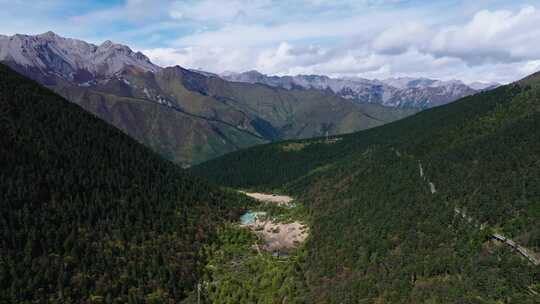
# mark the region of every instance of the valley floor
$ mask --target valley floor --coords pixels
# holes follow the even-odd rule
[[[278,205],[286,205],[293,201],[293,198],[289,196],[273,194],[258,193],[254,192],[249,192],[239,191],[239,192],[244,194],[257,200],[264,203],[274,203]]]
[[[249,229],[257,235],[264,243],[262,249],[278,255],[281,253],[286,252],[299,246],[305,241],[308,235],[308,229],[306,225],[299,220],[294,220],[291,218],[281,220],[277,218],[268,215],[264,212],[258,212],[254,219],[249,222],[240,225]],[[265,204],[274,205],[287,209],[298,207],[291,203],[294,199],[288,196],[271,194],[257,193],[249,193],[241,192]]]
[[[241,217],[240,223],[229,223],[218,231],[218,240],[207,248],[208,262],[205,268],[205,274],[199,285],[197,294],[193,294],[185,303],[305,303],[306,286],[303,267],[305,256],[305,251],[302,245],[308,236],[308,230],[303,206],[290,197],[259,193],[244,193],[257,201],[249,211]]]

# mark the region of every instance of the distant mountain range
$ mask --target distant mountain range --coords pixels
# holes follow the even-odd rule
[[[54,90],[67,99],[78,104],[169,159],[186,166],[206,160],[245,147],[281,139],[304,138],[352,132],[384,124],[412,114],[417,110],[394,109],[370,104],[361,104],[315,90],[295,90],[270,87],[266,85],[230,82],[209,73],[191,71],[178,66],[165,68],[155,65],[142,53],[132,51],[129,47],[108,41],[98,46],[79,40],[61,37],[51,31],[37,36],[24,35],[0,36],[0,62]]]
[[[459,80],[449,81],[442,81],[423,78],[394,78],[383,80],[371,80],[359,78],[331,78],[326,76],[314,75],[282,76],[268,76],[255,71],[251,71],[243,73],[224,73],[221,77],[227,80],[254,84],[259,83],[290,90],[297,89],[314,89],[363,103],[379,104],[388,107],[424,109],[443,105],[464,97],[483,91],[493,89],[500,85],[496,83],[485,83],[477,82],[468,85]]]

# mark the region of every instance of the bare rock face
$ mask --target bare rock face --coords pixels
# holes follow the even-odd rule
[[[287,89],[314,89],[362,103],[369,103],[378,104],[388,107],[424,109],[446,104],[481,91],[497,88],[498,84],[494,83],[475,83],[468,85],[458,80],[450,81],[442,81],[423,78],[394,78],[383,80],[372,80],[360,78],[333,78],[318,75],[276,76],[268,76],[255,71],[251,71],[243,73],[227,73],[220,76],[225,79],[231,81],[249,83],[259,83]]]
[[[139,52],[135,52],[126,46],[107,41],[98,46],[80,40],[61,37],[52,32],[33,36],[29,35],[0,36],[0,61],[15,64],[27,70],[39,71],[44,74],[54,74],[66,80],[81,83],[96,78],[110,77],[130,65],[144,71],[158,72],[161,68],[151,63],[146,56]]]

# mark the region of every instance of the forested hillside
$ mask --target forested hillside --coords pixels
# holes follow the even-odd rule
[[[0,64],[0,303],[179,303],[195,285],[206,261],[200,253],[202,246],[213,239],[218,225],[228,219],[236,219],[246,200],[233,193],[226,193],[189,174],[86,111]]]
[[[98,46],[81,40],[62,37],[51,31],[40,35],[26,35],[0,36],[0,62],[51,89],[129,135],[169,160],[186,167],[244,148],[277,140],[307,138],[330,134],[342,134],[378,126],[416,113],[419,109],[395,109],[372,104],[361,104],[324,92],[313,90],[287,90],[264,85],[229,82],[211,74],[189,70],[178,66],[163,68],[154,64],[142,53],[133,51],[127,46],[107,41]]]
[[[308,209],[312,219],[311,236],[306,245],[307,257],[304,267],[312,303],[540,303],[540,266],[535,266],[509,247],[492,240],[490,236],[498,232],[526,247],[538,257],[540,252],[540,94],[540,76],[534,75],[523,81],[466,98],[452,104],[420,113],[407,119],[374,129],[345,136],[270,144],[232,153],[196,167],[192,170],[221,184],[233,187],[280,191],[298,196]],[[467,212],[465,220],[456,210]]]

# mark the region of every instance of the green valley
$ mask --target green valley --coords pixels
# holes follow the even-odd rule
[[[305,204],[312,221],[311,236],[306,245],[305,275],[308,286],[308,303],[538,303],[540,288],[540,269],[511,248],[492,238],[493,233],[501,233],[525,247],[538,257],[540,250],[539,204],[540,174],[540,133],[540,76],[534,75],[525,80],[487,92],[468,97],[449,105],[425,111],[400,121],[373,129],[343,136],[269,144],[236,152],[194,167],[192,171],[217,183],[231,187],[283,192],[296,195]],[[482,230],[455,212],[457,207],[486,228]]]
[[[280,0],[102,0],[96,1],[0,0],[0,304],[540,304],[540,35],[540,5],[538,1],[397,0]]]
[[[341,134],[377,126],[413,114],[417,110],[388,108],[369,104],[358,104],[333,96],[322,94],[316,91],[278,89],[260,85],[228,82],[216,77],[209,77],[178,67],[170,67],[155,73],[126,69],[115,79],[88,87],[73,86],[62,81],[50,87],[65,97],[107,121],[174,162],[187,166],[205,161],[242,148],[287,138],[307,138],[327,134]]]
[[[264,85],[227,81],[214,74],[189,70],[179,66],[161,67],[154,64],[142,53],[133,51],[127,46],[107,41],[98,46],[81,40],[61,37],[52,31],[38,35],[24,35],[0,36],[0,62],[47,87],[114,126],[169,160],[186,167],[250,146],[286,139],[308,138],[328,134],[343,134],[378,126],[416,113],[420,109],[391,108],[375,104],[354,102],[331,93],[313,89],[296,88],[291,90]]]
[[[250,206],[250,210],[257,210],[265,215],[261,218],[247,224],[230,223],[219,230],[217,240],[204,249],[209,261],[205,267],[205,271],[197,292],[193,293],[184,303],[231,303],[306,303],[307,289],[303,267],[306,255],[302,242],[291,245],[282,244],[274,244],[277,234],[282,236],[295,234],[299,231],[292,231],[287,223],[298,220],[304,222],[308,222],[308,217],[301,205],[293,201],[289,206],[282,206],[272,203],[255,203]],[[281,226],[282,231],[269,230],[268,227],[275,224]]]

